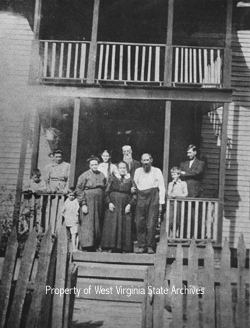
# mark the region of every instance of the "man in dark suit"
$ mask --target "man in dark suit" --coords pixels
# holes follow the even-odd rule
[[[196,198],[201,196],[201,181],[203,177],[203,175],[205,171],[205,162],[201,161],[196,158],[197,153],[196,146],[192,144],[188,146],[187,152],[187,156],[189,160],[181,163],[180,165],[181,173],[181,179],[185,181],[186,181],[188,189],[188,197],[194,197]]]
[[[136,169],[140,167],[141,165],[139,161],[133,159],[132,156],[132,151],[131,146],[127,145],[125,145],[122,147],[123,157],[123,161],[124,161],[128,164],[129,170],[129,172],[132,178],[134,178],[134,174]]]

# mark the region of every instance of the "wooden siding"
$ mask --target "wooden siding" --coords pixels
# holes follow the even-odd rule
[[[231,246],[235,247],[240,233],[244,233],[244,236],[247,248],[250,248],[250,171],[249,163],[250,159],[250,76],[250,31],[239,31],[233,34],[232,45],[232,75],[233,101],[230,105],[229,113],[228,136],[228,141],[226,165],[225,204],[223,228],[223,236],[228,238]],[[216,197],[218,182],[219,158],[220,147],[218,138],[221,132],[222,108],[218,105],[217,109],[203,116],[202,135],[202,147],[201,154],[207,158],[207,168],[203,183],[204,197]]]
[[[1,91],[0,100],[0,117],[1,121],[0,140],[0,165],[1,175],[0,174],[1,201],[0,214],[2,218],[11,217],[15,196],[20,158],[20,151],[22,134],[23,120],[25,112],[29,110],[32,115],[32,103],[27,95],[29,66],[31,45],[33,34],[27,20],[21,16],[6,12],[0,12],[0,77],[1,75],[0,84]],[[31,152],[32,134],[31,130],[27,151],[24,178],[29,178]],[[32,118],[30,123],[32,128]],[[13,198],[7,196],[11,194]]]

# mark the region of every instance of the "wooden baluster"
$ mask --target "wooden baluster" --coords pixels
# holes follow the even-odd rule
[[[188,50],[189,49],[185,48],[185,57],[184,55],[185,63],[185,69],[184,82],[187,83],[188,83]]]
[[[187,238],[191,238],[191,224],[192,208],[192,201],[188,201],[188,215],[187,230]]]
[[[37,229],[38,233],[42,232],[41,231],[42,219],[42,214],[44,201],[44,197],[42,194],[37,200],[37,204],[36,219],[35,226]]]
[[[176,238],[176,234],[177,228],[176,230],[177,218],[177,200],[174,199],[173,201],[174,205],[174,209],[173,220],[173,238]]]
[[[119,80],[123,80],[122,74],[123,72],[123,45],[120,45],[120,49],[119,64]]]
[[[105,60],[104,75],[104,80],[107,80],[108,74],[108,69],[109,53],[109,47],[111,46],[107,45],[106,44],[106,49]]]
[[[193,81],[193,77],[192,64],[193,60],[192,62],[192,50],[190,47],[189,52],[189,83],[192,83]]]
[[[181,61],[180,65],[181,71],[180,77],[180,81],[182,84],[184,80],[183,76],[184,72],[184,49],[182,46],[181,51]]]
[[[99,61],[98,76],[98,80],[101,80],[102,76],[103,59],[104,46],[102,43],[100,46],[100,52]]]
[[[48,57],[48,42],[45,42],[44,45],[44,60],[43,73],[43,77],[45,78],[47,77],[47,73]]]
[[[159,75],[160,69],[160,47],[156,47],[155,50],[155,82],[159,82],[160,78],[160,73]]]
[[[112,45],[112,56],[111,71],[111,80],[114,80],[115,72],[115,59],[116,49],[116,45]]]
[[[67,61],[66,77],[67,78],[71,77],[70,76],[70,69],[71,59],[72,45],[70,42],[68,45]]]
[[[181,205],[181,217],[180,230],[179,235],[182,240],[184,237],[184,225],[185,209],[185,201],[182,200]]]
[[[134,81],[137,81],[138,79],[138,60],[139,50],[139,46],[136,46],[135,51],[135,66],[134,77]]]
[[[51,77],[54,77],[55,73],[55,69],[56,55],[56,43],[53,43],[52,46],[52,58],[51,73]]]
[[[145,60],[146,48],[144,45],[142,48],[142,57],[141,72],[141,81],[144,81],[144,76],[145,64]]]
[[[207,53],[207,49],[204,49],[204,79],[203,83],[206,84],[208,83],[208,68]]]
[[[174,82],[178,82],[178,69],[179,65],[178,67],[179,63],[179,48],[177,47],[173,48],[175,49],[175,71],[174,78]]]
[[[215,70],[216,76],[216,83],[219,84],[221,83],[220,78],[221,60],[220,62],[221,58],[220,57],[220,51],[221,50],[217,49],[217,53],[216,66]]]
[[[84,79],[85,75],[85,70],[86,54],[86,45],[87,44],[83,43],[81,45],[81,51],[80,66],[80,78],[83,79]]]
[[[170,212],[170,208],[171,202],[170,204],[170,199],[167,199],[166,212],[166,231],[168,238],[169,236],[169,224]]]
[[[131,46],[128,46],[127,49],[128,60],[127,67],[127,80],[130,81],[131,79]]]
[[[196,83],[197,83],[197,60],[196,53],[197,49],[193,49],[193,64],[194,74],[194,78],[193,82]]]
[[[218,214],[218,203],[216,200],[214,203],[214,210],[213,225],[213,239],[217,240],[216,239],[217,235],[217,230]]]
[[[211,203],[209,200],[208,204],[207,213],[207,220],[206,224],[207,230],[207,238],[210,239],[211,239],[211,225],[212,221],[211,223],[212,217],[211,219],[212,209]]]
[[[213,84],[217,83],[215,81],[215,68],[214,55],[214,51],[212,48],[210,51],[211,67],[211,78],[210,82]]]
[[[61,42],[60,51],[59,67],[59,78],[62,78],[63,74],[63,65],[64,49],[64,44],[65,43]]]
[[[151,79],[151,72],[152,56],[152,48],[150,45],[149,50],[148,65],[147,80],[149,83]]]
[[[51,197],[53,196],[49,195],[48,194],[46,209],[45,224],[45,232],[47,231],[50,224],[51,208]]]
[[[77,74],[78,60],[78,53],[79,45],[77,42],[75,45],[75,54],[74,69],[74,78],[77,78]]]
[[[195,201],[195,210],[194,225],[194,238],[197,239],[198,239],[198,229],[199,213],[199,201]]]
[[[202,51],[200,48],[198,51],[198,57],[199,65],[198,69],[199,75],[198,74],[199,78],[198,83],[202,83],[203,81],[202,65]]]
[[[201,239],[205,239],[205,234],[206,218],[206,202],[204,201],[202,205],[202,215],[201,228],[202,226],[201,235]]]

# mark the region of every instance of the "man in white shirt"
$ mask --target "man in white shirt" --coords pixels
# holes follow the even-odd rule
[[[162,206],[165,202],[165,188],[164,181],[162,173],[160,169],[152,166],[153,159],[151,155],[147,153],[144,153],[141,158],[142,167],[136,169],[134,177],[134,180],[138,196],[136,209],[135,216],[137,231],[138,249],[135,253],[143,253],[147,251],[149,255],[154,253],[155,245],[155,235],[158,217],[159,214],[162,210]]]

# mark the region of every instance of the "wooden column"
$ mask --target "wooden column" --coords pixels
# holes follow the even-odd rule
[[[172,43],[173,29],[173,25],[174,5],[174,0],[169,0],[168,3],[168,14],[167,31],[167,35],[166,46],[165,55],[164,74],[164,86],[171,86],[172,80],[172,65],[173,59],[172,61],[173,54]]]
[[[96,56],[97,52],[97,40],[98,24],[99,14],[100,0],[95,0],[94,3],[93,17],[92,28],[91,42],[90,46],[88,63],[87,82],[88,83],[94,83],[95,77]]]
[[[31,55],[30,63],[29,76],[29,83],[38,83],[39,75],[39,38],[40,28],[41,16],[42,0],[36,0],[35,3],[35,7],[34,22],[33,31],[34,35],[32,44]]]
[[[222,239],[223,219],[224,199],[225,189],[225,181],[226,163],[227,139],[228,118],[229,114],[229,103],[225,103],[223,107],[222,127],[221,138],[220,162],[219,177],[219,189],[218,196],[219,200],[218,211],[218,218],[217,239],[217,243],[220,244],[222,243]]]
[[[166,101],[165,108],[165,117],[164,136],[164,141],[163,170],[163,175],[166,189],[167,191],[168,182],[169,162],[170,141],[170,137],[171,117],[171,101]],[[163,236],[165,232],[166,228],[166,216],[165,214],[163,222],[161,224],[161,230],[160,235]]]
[[[232,29],[232,16],[233,4],[233,0],[227,0],[227,11],[226,28],[225,45],[224,56],[223,83],[223,87],[228,88],[232,87],[231,86],[231,68],[232,54],[231,49]]]
[[[29,135],[29,130],[30,116],[29,112],[26,112],[23,119],[22,137],[20,155],[20,159],[18,175],[16,193],[15,197],[15,201],[13,217],[13,226],[15,226],[18,219],[19,212],[21,200],[22,193],[22,189],[24,173],[26,158],[27,147]]]
[[[31,173],[33,169],[37,168],[38,160],[39,149],[40,133],[40,122],[38,110],[36,108],[35,113],[34,123],[33,142],[32,148],[31,163]]]
[[[75,172],[76,164],[77,148],[78,136],[79,126],[80,106],[80,98],[75,98],[74,105],[74,111],[73,128],[72,137],[71,152],[70,171],[69,183],[69,187],[73,187],[75,183]]]

